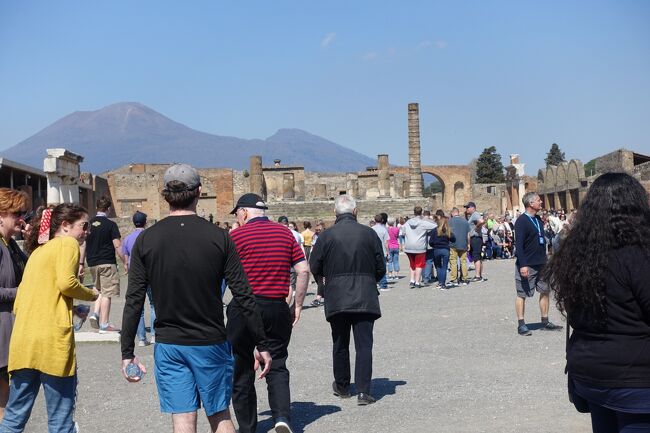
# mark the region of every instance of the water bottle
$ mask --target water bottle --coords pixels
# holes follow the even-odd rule
[[[74,331],[79,331],[82,327],[88,315],[90,310],[90,306],[84,304],[80,304],[73,308],[73,325]]]
[[[125,369],[126,375],[130,378],[141,378],[142,376],[142,372],[138,365],[132,362],[127,365]]]

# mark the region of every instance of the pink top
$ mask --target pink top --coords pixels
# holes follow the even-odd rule
[[[399,239],[398,241],[399,234],[399,230],[396,226],[392,226],[388,228],[389,235],[389,239],[388,244],[389,249],[395,249],[399,248]]]

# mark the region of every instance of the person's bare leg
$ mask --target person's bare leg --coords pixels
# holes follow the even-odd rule
[[[194,412],[178,413],[172,414],[173,433],[196,433],[197,429],[197,414],[195,410]]]
[[[228,408],[223,411],[219,412],[207,417],[210,425],[211,430],[210,431],[214,433],[235,433],[236,431],[232,422],[230,413]]]
[[[416,270],[410,268],[409,274],[410,278],[410,281],[415,282],[417,282],[416,277]]]
[[[110,312],[111,306],[111,298],[104,296],[101,297],[100,316],[100,324],[105,324],[109,323]]]
[[[98,317],[99,317],[101,313],[101,302],[103,298],[103,297],[100,292],[99,298],[98,296],[97,300],[94,302],[93,311]]]
[[[482,262],[479,260],[478,260],[474,262],[475,266],[475,276],[478,277],[482,277]]]
[[[421,284],[421,277],[423,269],[424,268],[417,268],[417,266],[414,272],[414,277],[416,284]]]
[[[540,293],[539,302],[541,317],[547,318],[548,317],[549,309],[549,293]]]
[[[522,320],[524,319],[525,307],[525,298],[524,298],[517,296],[516,299],[515,306],[517,318],[518,320]],[[540,299],[540,305],[541,303],[541,297]]]
[[[8,401],[9,395],[9,383],[4,380],[5,379],[0,379],[0,420],[1,422],[4,416],[4,412]]]

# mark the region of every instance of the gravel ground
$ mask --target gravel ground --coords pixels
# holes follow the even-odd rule
[[[408,279],[404,278],[392,286],[392,290],[381,294],[383,317],[375,324],[374,369],[372,394],[379,400],[373,406],[357,407],[355,399],[340,400],[331,394],[331,336],[321,308],[307,308],[294,331],[290,348],[289,368],[291,372],[293,424],[296,432],[519,432],[590,432],[589,416],[577,414],[567,399],[564,365],[564,332],[534,331],[530,338],[517,335],[514,308],[514,261],[504,260],[487,262],[485,275],[490,280],[443,292],[430,287],[414,290],[408,289]],[[120,375],[120,349],[116,343],[79,343],[77,347],[79,374],[77,421],[81,432],[171,432],[171,417],[160,413],[153,374],[147,374],[141,384],[129,384]],[[266,432],[272,427],[264,383],[258,382],[259,432]],[[44,404],[41,396],[36,403],[27,432],[47,432]],[[153,371],[153,347],[136,348],[136,355]],[[539,322],[539,310],[535,299],[528,302],[527,320],[534,325]],[[121,322],[123,298],[116,301],[112,315],[116,324]],[[208,432],[207,422],[202,412],[199,417],[199,432]],[[565,324],[553,306],[550,316],[553,322]],[[316,287],[312,284],[305,304],[311,302]],[[407,259],[401,255],[402,269],[407,269]],[[123,291],[127,281],[123,278]]]

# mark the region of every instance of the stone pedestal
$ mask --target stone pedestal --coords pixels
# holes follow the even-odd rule
[[[83,162],[83,157],[61,148],[47,149],[47,156],[44,161],[44,171],[47,177],[47,205],[56,205],[64,203],[79,203],[79,187],[78,183],[80,175],[80,163]]]

